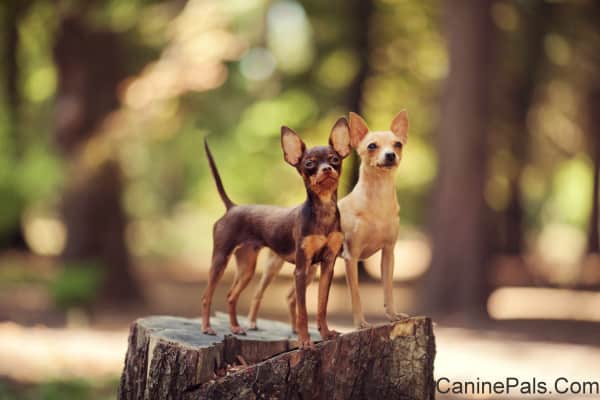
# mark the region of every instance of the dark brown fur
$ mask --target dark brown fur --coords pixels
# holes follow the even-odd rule
[[[202,320],[204,333],[216,334],[210,326],[210,307],[215,288],[223,273],[231,254],[234,253],[238,264],[238,274],[228,294],[229,311],[231,331],[237,334],[245,334],[237,320],[236,306],[239,296],[254,274],[258,252],[264,247],[268,247],[288,261],[296,264],[295,276],[298,310],[298,333],[301,347],[311,345],[308,334],[305,295],[307,268],[314,263],[321,263],[322,272],[319,294],[318,327],[324,340],[336,334],[328,329],[326,321],[327,298],[333,272],[333,263],[340,249],[339,240],[341,233],[340,216],[337,207],[337,189],[343,158],[350,153],[348,126],[346,119],[342,118],[337,121],[332,130],[329,146],[320,146],[305,150],[304,144],[290,128],[282,127],[282,145],[286,160],[296,168],[304,180],[308,199],[302,204],[292,209],[266,205],[235,205],[226,194],[208,146],[205,141],[205,148],[218,191],[227,208],[226,214],[215,223],[213,231],[213,253],[208,285],[203,296]],[[304,240],[309,237],[316,240]]]

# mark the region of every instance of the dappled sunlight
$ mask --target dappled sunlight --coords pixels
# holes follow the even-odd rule
[[[494,291],[490,296],[488,302],[488,312],[493,319],[542,319],[587,321],[600,322],[600,292],[546,288],[522,287],[502,287]]]
[[[63,250],[66,242],[66,229],[64,224],[61,219],[42,216],[32,215],[25,214],[23,224],[25,239],[33,252],[42,255],[47,255],[51,256],[60,254]]]
[[[140,75],[129,82],[124,92],[124,103],[136,110],[149,105],[152,101],[169,99],[190,91],[204,91],[213,89],[223,84],[227,76],[227,70],[223,64],[225,60],[230,61],[238,58],[243,46],[236,37],[224,29],[227,17],[217,2],[209,2],[194,0],[188,2],[182,11],[173,21],[169,31],[169,44],[165,47],[159,60],[149,64]]]
[[[0,323],[0,376],[5,376],[20,382],[41,382],[54,379],[84,378],[95,379],[111,378],[119,374],[122,367],[127,344],[127,331],[105,332],[97,330],[86,329],[49,328],[42,326],[26,327],[10,322]]]
[[[279,1],[271,5],[267,13],[266,20],[267,26],[266,39],[269,47],[277,61],[278,68],[289,73],[298,74],[308,69],[313,61],[314,55],[314,51],[312,37],[312,29],[304,9],[300,4],[294,1]]]
[[[395,266],[393,277],[395,281],[404,281],[417,278],[423,274],[427,269],[429,265],[431,257],[431,250],[429,242],[424,238],[414,237],[416,238],[408,238],[398,241],[395,246],[394,253]],[[367,272],[373,277],[377,279],[381,279],[381,252],[378,252],[364,261]]]
[[[540,233],[537,239],[537,246],[535,250],[535,257],[538,261],[534,264],[537,272],[550,282],[565,284],[575,283],[579,276],[579,267],[585,250],[586,242],[585,234],[579,229],[571,225],[563,224],[547,224]]]

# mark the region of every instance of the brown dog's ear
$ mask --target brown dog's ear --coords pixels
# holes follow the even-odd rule
[[[351,153],[350,140],[350,129],[346,118],[342,117],[337,120],[332,129],[330,134],[329,143],[332,148],[343,158],[347,157]]]
[[[282,126],[281,131],[281,143],[284,154],[285,160],[292,166],[296,167],[300,161],[304,153],[306,148],[304,143],[296,133],[291,129],[285,126]]]
[[[391,126],[391,130],[400,140],[403,145],[406,144],[408,137],[408,125],[409,127],[408,119],[408,115],[406,110],[402,110],[395,116],[392,122]]]
[[[357,148],[359,144],[366,135],[369,130],[366,123],[362,117],[356,113],[350,112],[350,134],[351,144],[353,148]]]

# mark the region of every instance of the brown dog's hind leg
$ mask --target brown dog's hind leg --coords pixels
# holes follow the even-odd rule
[[[259,308],[266,289],[272,282],[279,273],[283,265],[284,260],[272,251],[269,251],[269,253],[266,265],[258,287],[255,292],[249,313],[248,318],[250,326],[249,327],[250,330],[257,330],[257,325],[256,321]]]
[[[211,335],[216,335],[216,331],[210,326],[210,311],[213,297],[216,286],[222,277],[231,253],[221,251],[221,249],[214,248],[211,266],[209,273],[209,278],[207,286],[202,297],[202,332]]]
[[[240,247],[234,252],[237,264],[237,272],[234,286],[232,288],[229,293],[227,298],[230,323],[230,329],[232,333],[240,335],[245,335],[245,331],[239,324],[237,317],[237,303],[241,292],[245,289],[252,278],[255,272],[257,256],[260,249],[254,245],[250,244],[247,244]]]

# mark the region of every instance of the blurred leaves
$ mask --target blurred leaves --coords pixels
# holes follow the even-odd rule
[[[127,50],[129,76],[117,90],[122,105],[99,127],[102,139],[84,146],[80,155],[92,166],[105,157],[118,157],[126,179],[122,200],[130,220],[127,243],[137,256],[176,256],[193,251],[206,252],[211,224],[223,210],[208,172],[201,141],[207,136],[228,191],[235,201],[292,205],[302,200],[305,193],[297,173],[283,162],[278,136],[281,124],[295,129],[309,145],[325,144],[333,121],[348,112],[347,101],[363,55],[358,49],[352,11],[356,4],[342,1],[191,0],[186,3],[155,0],[95,2],[85,9],[89,25],[118,32]],[[535,231],[558,221],[585,230],[590,202],[592,168],[585,149],[582,98],[594,43],[580,40],[578,34],[592,32],[584,2],[571,5],[552,4],[566,13],[562,20],[550,19],[551,30],[543,36],[539,74],[535,76],[533,102],[527,113],[528,146],[531,150],[521,167],[508,144],[514,128],[504,110],[496,110],[491,149],[490,170],[485,193],[487,204],[497,212],[505,212],[509,199],[509,183],[518,170],[527,229]],[[362,16],[369,20],[368,70],[361,100],[363,115],[373,130],[388,129],[391,119],[400,109],[407,109],[410,117],[410,137],[396,181],[404,222],[424,228],[429,194],[438,169],[432,132],[445,123],[439,120],[438,104],[449,65],[439,2],[374,0],[373,14]],[[51,55],[59,19],[70,12],[82,12],[78,2],[62,2],[60,8],[49,2],[32,1],[19,23],[19,89],[23,99],[17,116],[11,113],[5,93],[0,92],[0,240],[21,224],[28,209],[36,208],[54,215],[62,188],[66,167],[54,151],[52,141],[56,71]],[[498,68],[523,71],[520,42],[536,16],[533,4],[507,0],[494,3],[491,13],[500,34]],[[489,81],[490,91],[501,89],[510,95],[511,81]],[[349,163],[342,180],[349,180]]]

